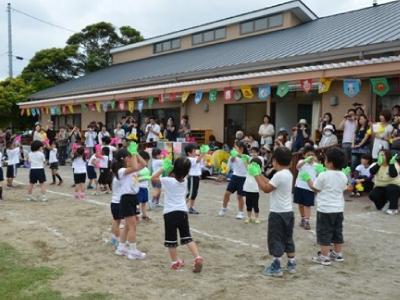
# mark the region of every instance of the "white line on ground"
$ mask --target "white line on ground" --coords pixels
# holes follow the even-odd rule
[[[260,249],[261,247],[257,245],[253,244],[249,244],[249,243],[238,240],[233,239],[217,235],[210,234],[206,232],[202,231],[199,230],[192,227],[191,226],[191,231],[192,231],[210,238],[223,240],[226,241],[244,246],[250,247],[253,248]]]

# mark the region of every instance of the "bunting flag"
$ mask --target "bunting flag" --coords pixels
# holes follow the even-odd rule
[[[218,91],[217,89],[211,89],[209,92],[209,99],[210,103],[215,103],[217,99]]]
[[[38,115],[39,117],[40,113],[41,113],[39,108],[36,108],[36,115]]]
[[[24,115],[25,111],[26,110],[22,108],[20,114],[22,117]]]
[[[57,115],[61,115],[61,108],[58,106],[56,106],[55,109],[55,111]]]
[[[102,105],[103,110],[105,113],[108,109],[108,102],[103,102]]]
[[[241,90],[235,90],[233,94],[233,96],[234,100],[238,101],[242,99],[242,95]]]
[[[116,101],[111,101],[110,104],[111,109],[114,110],[115,110],[116,103],[114,102]]]
[[[322,78],[321,78],[319,83],[318,92],[320,94],[328,92],[330,90],[331,82],[332,84],[332,79]]]
[[[165,95],[161,94],[159,96],[159,103],[162,103],[160,104],[164,103],[165,99],[164,100],[164,96]]]
[[[231,101],[233,98],[233,89],[230,87],[228,87],[224,89],[224,97],[225,101]]]
[[[30,116],[31,114],[31,112],[29,108],[26,109],[27,116]]]
[[[345,79],[343,82],[343,91],[346,96],[350,97],[354,97],[360,93],[361,81],[358,79]]]
[[[31,109],[31,114],[32,116],[36,116],[36,109],[34,108]]]
[[[150,109],[153,105],[154,101],[154,97],[152,96],[148,98],[148,106]]]
[[[169,96],[169,101],[176,101],[177,95],[175,91],[174,93],[170,93]]]
[[[47,107],[44,109],[46,110],[46,114],[49,115],[50,111],[50,109],[51,108]]]
[[[134,101],[128,101],[128,111],[131,113],[135,112],[134,111]]]
[[[119,110],[123,111],[125,108],[125,102],[123,101],[119,101],[118,104]]]
[[[190,95],[190,93],[188,92],[183,92],[181,98],[181,102],[184,103],[186,102]]]
[[[373,92],[377,95],[382,97],[388,93],[390,89],[389,84],[387,79],[382,77],[383,78],[371,78],[370,80]]]
[[[288,93],[290,89],[289,84],[286,82],[281,82],[283,83],[279,83],[278,87],[277,85],[276,95],[282,98],[286,96]]]
[[[81,106],[81,112],[87,112],[88,109],[86,104],[82,103]]]
[[[244,98],[248,99],[252,99],[254,96],[251,86],[247,85],[243,86],[240,87],[242,88],[240,88]]]
[[[97,112],[101,112],[101,103],[100,102],[96,102],[95,105]]]
[[[50,113],[51,115],[55,115],[56,114],[55,109],[56,108],[52,107],[50,109]]]
[[[95,112],[96,110],[95,104],[93,103],[89,103],[89,107],[90,111]]]
[[[144,105],[144,100],[139,100],[138,103],[138,111],[141,112],[142,112]]]
[[[300,83],[302,89],[305,93],[309,93],[311,91],[312,87],[312,79],[303,79],[305,80],[301,80]]]
[[[40,110],[41,115],[43,115],[47,112],[45,112],[45,108],[43,107],[41,107]]]
[[[195,104],[199,104],[201,101],[203,96],[203,92],[201,91],[197,91],[195,94]]]
[[[266,85],[259,85],[258,90],[258,98],[261,100],[266,100],[270,97],[271,93],[271,86],[268,84],[264,84]]]
[[[74,113],[74,110],[73,105],[68,105],[68,110],[69,108],[70,113]]]
[[[67,112],[67,108],[64,104],[62,107],[62,114],[66,114]]]

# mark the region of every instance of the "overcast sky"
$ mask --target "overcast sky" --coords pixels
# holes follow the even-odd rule
[[[6,7],[8,1],[15,8],[47,21],[79,32],[86,25],[101,21],[111,22],[116,26],[129,25],[140,31],[145,38],[224,18],[238,14],[286,2],[282,0],[253,0],[249,1],[229,0],[129,0],[39,0],[0,0],[0,80],[8,76],[7,37],[7,22]],[[36,51],[46,48],[57,47],[63,47],[71,32],[46,25],[17,13],[13,13],[12,18],[13,42],[13,51],[15,55],[24,57],[24,61],[14,60],[14,76],[19,74]],[[320,17],[370,6],[374,0],[303,0],[304,3]],[[390,1],[378,0],[379,4]]]

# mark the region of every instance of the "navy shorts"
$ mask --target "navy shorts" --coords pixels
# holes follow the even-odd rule
[[[50,163],[50,169],[53,170],[58,170],[59,168],[59,163],[57,162],[52,162],[54,163]]]
[[[82,173],[76,174],[74,172],[74,183],[77,184],[84,184],[86,181],[86,173]]]
[[[121,217],[120,210],[120,204],[118,203],[111,203],[111,212],[114,220],[119,220],[124,219]]]
[[[120,205],[120,215],[123,219],[124,218],[130,217],[138,215],[137,206],[137,195],[135,194],[125,194],[121,196]]]
[[[0,182],[4,181],[4,178],[3,169],[4,168],[0,167]]]
[[[97,179],[97,176],[94,166],[92,166],[88,165],[87,168],[87,175],[89,180],[92,180]]]
[[[29,175],[30,184],[35,184],[39,182],[41,184],[45,182],[46,181],[46,177],[44,169],[31,169]]]
[[[234,175],[233,175],[227,187],[227,191],[228,191],[233,194],[233,193],[237,192],[239,196],[245,196],[245,192],[243,190],[243,186],[246,178]]]
[[[295,187],[294,192],[294,203],[301,205],[308,206],[314,206],[315,193],[309,190],[303,189],[304,188]]]
[[[16,165],[8,165],[7,168],[6,177],[9,178],[15,178],[17,174],[17,169]]]
[[[140,187],[139,191],[137,195],[137,199],[138,203],[147,203],[149,200],[148,193],[148,189],[146,188]]]

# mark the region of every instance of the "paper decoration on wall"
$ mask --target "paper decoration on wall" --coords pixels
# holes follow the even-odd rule
[[[57,115],[61,115],[61,109],[58,105],[56,108],[56,113]]]
[[[46,111],[47,116],[50,112],[50,111],[49,107],[46,107],[45,109]]]
[[[215,103],[217,99],[218,91],[217,89],[211,89],[209,92],[209,100],[211,103]]]
[[[286,82],[281,82],[283,83],[279,83],[279,85],[277,87],[276,95],[282,98],[285,97],[288,93],[290,89],[289,84]]]
[[[254,96],[251,86],[247,85],[243,86],[241,86],[241,91],[243,95],[244,98],[248,99],[252,99]]]
[[[31,112],[29,108],[26,109],[27,116],[30,116],[31,114]]]
[[[133,113],[134,109],[134,101],[128,101],[128,111],[131,113]]]
[[[102,105],[103,110],[105,113],[108,109],[108,102],[103,102]]]
[[[115,101],[111,101],[110,104],[111,109],[114,110],[115,110],[115,105],[116,105]]]
[[[74,110],[73,105],[68,105],[68,110],[69,108],[70,113],[74,113]]]
[[[41,113],[39,108],[36,108],[36,115],[38,115],[39,117],[40,113]]]
[[[201,91],[197,91],[195,95],[195,103],[198,104],[201,102],[203,96],[203,92]]]
[[[163,94],[160,94],[159,97],[159,103],[162,103],[160,104],[164,103],[165,99]]]
[[[22,108],[20,114],[22,117],[24,115],[25,111],[26,110]]]
[[[55,115],[56,113],[55,108],[53,107],[50,108],[50,113],[51,115]]]
[[[81,112],[86,112],[88,109],[86,104],[82,103],[81,106]]]
[[[67,112],[67,108],[64,104],[64,106],[62,106],[62,114],[66,114]]]
[[[172,93],[170,93],[169,96],[169,101],[175,101],[177,96],[176,92]]]
[[[233,89],[230,87],[228,87],[224,89],[224,97],[225,101],[231,101],[233,98]]]
[[[36,116],[36,109],[34,108],[31,109],[31,114],[32,116]]]
[[[181,96],[181,102],[184,103],[187,101],[190,95],[190,92],[183,92]]]
[[[101,103],[97,102],[96,101],[95,105],[97,112],[101,112]]]
[[[119,101],[118,104],[119,110],[123,111],[125,108],[125,102],[123,101]]]
[[[95,112],[96,111],[96,107],[95,107],[94,103],[89,103],[89,107],[90,111]]]
[[[154,97],[152,96],[148,98],[148,104],[149,108],[151,108],[154,102]]]
[[[303,79],[305,80],[301,80],[300,83],[302,89],[305,93],[309,93],[311,91],[312,87],[312,79]]]
[[[138,103],[138,111],[141,112],[142,112],[144,105],[144,100],[139,100]]]
[[[332,84],[332,79],[322,78],[321,78],[319,83],[318,92],[319,93],[325,93],[329,91],[330,90],[331,82]]]
[[[383,78],[372,78],[370,79],[372,87],[373,92],[377,95],[382,97],[388,93],[390,89],[389,84],[387,79],[382,77]]]
[[[343,82],[343,91],[345,95],[349,97],[353,97],[359,94],[360,93],[361,81],[358,79],[345,79]]]
[[[271,86],[268,84],[264,84],[266,85],[259,85],[258,90],[258,98],[261,100],[266,100],[270,97],[271,93]]]
[[[235,90],[233,94],[233,99],[237,101],[241,100],[242,98],[242,94],[240,90]]]
[[[43,107],[40,108],[40,112],[43,116],[43,114],[46,114],[45,108]]]

